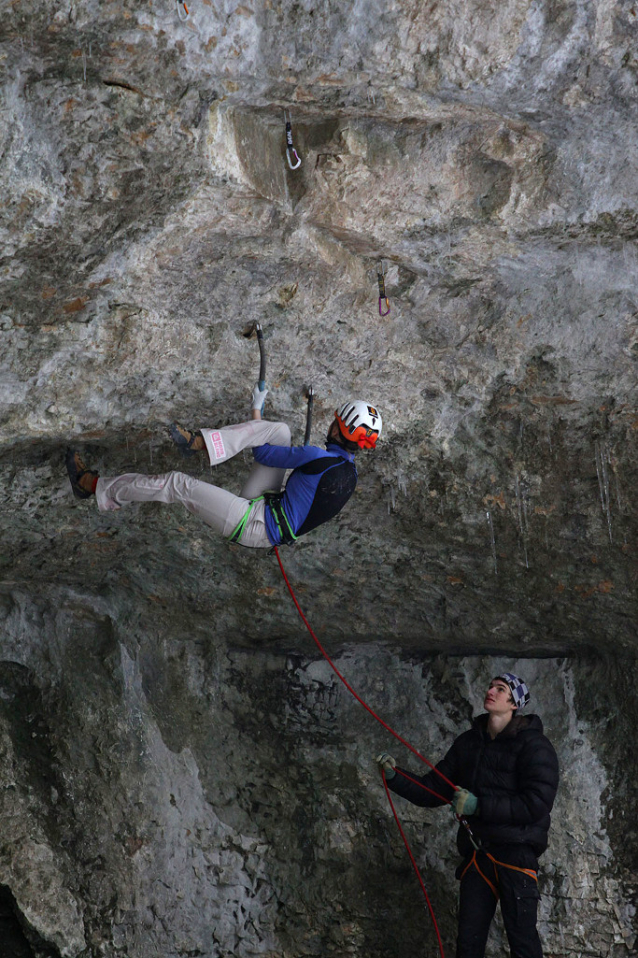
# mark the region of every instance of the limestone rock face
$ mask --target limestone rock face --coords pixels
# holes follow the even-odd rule
[[[436,942],[372,758],[385,748],[418,775],[426,769],[355,701],[324,660],[280,651],[240,649],[205,630],[166,629],[161,614],[144,616],[79,597],[53,613],[48,600],[35,601],[22,594],[5,604],[0,709],[3,826],[0,850],[0,884],[11,889],[32,955],[301,956],[436,951]],[[599,657],[532,660],[495,657],[425,657],[373,642],[346,645],[334,664],[378,714],[431,761],[436,761],[480,709],[491,674],[512,667],[531,685],[533,704],[558,752],[562,779],[554,811],[549,850],[542,859],[540,926],[547,954],[635,954],[635,751],[626,747],[636,720],[636,698],[617,659]],[[455,936],[455,822],[448,809],[424,810],[395,798],[396,807],[420,866],[449,952]],[[490,954],[502,954],[502,929],[495,929]]]
[[[180,470],[237,491],[252,459],[248,453],[212,472],[202,460],[179,460],[166,424],[223,425],[245,419],[259,358],[252,327],[262,323],[268,352],[268,417],[285,419],[302,442],[308,383],[316,391],[312,441],[321,444],[336,406],[350,396],[371,400],[384,415],[384,434],[376,451],[358,456],[360,483],[345,511],[282,555],[304,610],[343,670],[399,730],[435,759],[481,706],[481,687],[497,669],[515,666],[534,686],[535,705],[560,753],[563,779],[543,881],[542,927],[547,955],[626,957],[635,952],[635,755],[627,750],[638,725],[632,686],[636,660],[638,154],[636,10],[625,0],[453,0],[335,3],[127,0],[34,0],[9,4],[0,23],[0,184],[0,612],[0,926],[16,957],[379,955],[436,948],[370,758],[393,742],[342,690],[302,626],[273,558],[229,545],[180,507],[135,506],[107,515],[71,497],[63,463],[66,446],[76,447],[102,474]],[[454,934],[454,853],[450,815],[402,806],[450,949]],[[290,115],[299,168],[287,164],[284,110]],[[380,317],[378,275],[382,273],[391,312]]]

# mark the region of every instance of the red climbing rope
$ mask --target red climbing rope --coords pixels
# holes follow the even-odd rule
[[[358,694],[352,687],[334,664],[321,644],[301,608],[290,583],[282,563],[277,546],[274,550],[283,577],[289,592],[297,610],[319,650],[337,676],[348,690],[363,707],[389,732],[435,772],[449,785],[456,791],[457,787],[441,772],[383,720],[374,711]],[[384,787],[397,825],[423,892],[432,920],[438,941],[441,958],[445,958],[439,929],[429,897],[417,865],[392,801],[387,784],[385,775],[382,770]],[[402,776],[448,804],[452,804],[445,798],[403,772],[399,772]]]
[[[442,941],[438,926],[432,905],[413,854],[399,819],[387,785],[385,773],[382,772],[384,788],[398,828],[424,895],[429,911],[438,942],[441,958],[445,958]]]
[[[451,805],[451,801],[428,787],[418,780],[413,778],[400,769],[396,769],[397,773],[407,780],[416,785],[423,790],[431,794],[443,802],[443,803]]]
[[[275,545],[274,550],[283,577],[290,594],[299,614],[318,648],[332,669],[348,690],[356,699],[381,725],[439,776],[444,781],[456,791],[458,787],[452,782],[416,749],[376,714],[373,710],[358,694],[339,671],[330,658],[310,625],[299,604],[290,583],[280,558],[278,549]],[[449,803],[447,799],[442,800]]]

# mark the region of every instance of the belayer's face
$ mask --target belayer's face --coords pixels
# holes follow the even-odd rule
[[[511,691],[508,685],[502,680],[496,679],[491,682],[484,699],[484,707],[486,711],[492,714],[506,714],[517,710],[512,698]]]

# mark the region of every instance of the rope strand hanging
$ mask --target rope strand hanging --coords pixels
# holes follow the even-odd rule
[[[307,619],[297,600],[282,563],[277,546],[274,550],[282,575],[295,606],[314,641],[324,658],[340,680],[357,701],[388,731],[442,778],[448,784],[456,790],[456,786],[408,742],[386,723],[357,693],[337,668],[323,647]],[[383,774],[383,781],[387,796],[395,819],[427,903],[437,937],[441,958],[445,958],[442,941],[432,906],[426,889],[417,865],[392,801],[386,781],[385,774]],[[401,771],[403,776],[449,804],[450,801],[434,792]]]

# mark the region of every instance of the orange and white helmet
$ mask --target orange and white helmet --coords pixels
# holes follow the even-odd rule
[[[361,448],[369,448],[374,449],[382,430],[382,419],[376,408],[360,400],[347,402],[334,413],[340,432],[345,439],[355,443]]]

